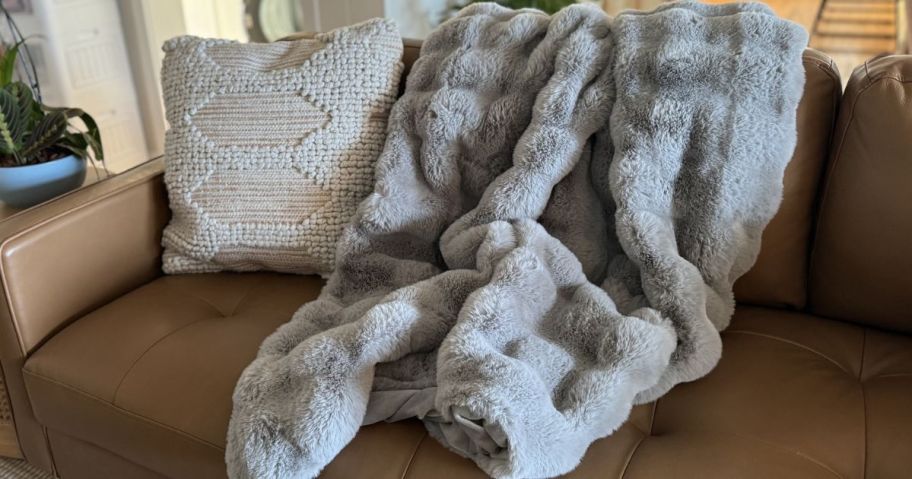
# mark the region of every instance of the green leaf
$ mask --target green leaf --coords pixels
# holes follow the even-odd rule
[[[26,40],[22,38],[19,42],[5,50],[0,58],[0,86],[5,86],[11,82],[15,69],[16,60],[18,56],[18,51],[20,47]]]
[[[85,133],[80,131],[68,131],[65,135],[65,141],[61,142],[65,144],[72,145],[81,149],[89,149],[89,144],[85,137],[86,137]]]
[[[83,159],[88,158],[88,153],[86,149],[80,148],[74,145],[64,143],[59,145],[59,146],[73,154],[78,157]]]
[[[21,157],[27,161],[33,156],[44,150],[53,146],[65,136],[67,127],[67,120],[66,116],[63,112],[55,111],[47,114],[35,127],[29,136],[22,150]]]
[[[16,101],[16,109],[15,120],[10,122],[10,129],[15,142],[20,143],[28,131],[31,131],[37,121],[44,116],[40,111],[40,106],[33,96],[32,91],[28,86],[20,82],[14,82],[5,86],[4,90],[8,91],[13,96]],[[39,115],[36,117],[33,113],[36,108],[36,104],[39,108]]]
[[[20,120],[17,115],[19,111],[16,98],[5,88],[0,91],[0,151],[5,154],[14,156],[18,158],[18,154],[21,147],[20,140],[17,133],[17,124]]]
[[[104,164],[104,153],[100,134],[100,130],[92,116],[83,110],[78,108],[56,107],[44,107],[45,111],[54,112],[63,112],[68,119],[77,118],[81,120],[86,127],[86,131],[82,132],[87,143],[87,147],[91,149],[93,153],[93,159]]]
[[[86,137],[97,161],[104,162],[104,156],[103,147],[101,139],[100,129],[94,119],[88,113],[82,112],[79,117],[87,127]]]

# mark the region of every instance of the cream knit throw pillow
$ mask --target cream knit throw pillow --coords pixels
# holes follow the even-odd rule
[[[169,129],[166,135],[165,174],[173,217],[164,232],[163,269],[167,273],[270,270],[279,272],[328,274],[333,268],[336,241],[361,200],[372,190],[374,164],[384,144],[387,115],[396,97],[401,70],[402,43],[394,22],[377,19],[303,40],[261,44],[248,44],[184,36],[167,41],[161,77]]]

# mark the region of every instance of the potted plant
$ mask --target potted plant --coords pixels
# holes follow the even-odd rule
[[[0,57],[0,200],[14,207],[23,208],[39,203],[81,186],[85,178],[87,161],[103,162],[103,153],[98,126],[90,115],[78,108],[53,108],[40,103],[30,86],[12,79],[21,42],[5,48]],[[74,124],[75,119],[82,120],[83,129]]]
[[[531,8],[541,10],[548,14],[553,14],[565,7],[579,2],[576,0],[450,0],[450,9],[453,13],[471,4],[486,1],[492,1],[500,5],[516,10],[526,8]]]

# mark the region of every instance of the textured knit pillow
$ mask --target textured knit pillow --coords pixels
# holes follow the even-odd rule
[[[387,116],[396,96],[401,70],[402,42],[394,23],[378,19],[317,35],[312,39],[264,44],[248,44],[184,36],[166,41],[162,75],[163,92],[169,129],[166,135],[165,174],[173,217],[164,232],[163,268],[166,273],[269,270],[281,272],[329,274],[333,268],[336,241],[361,200],[372,190],[374,164],[384,144]]]

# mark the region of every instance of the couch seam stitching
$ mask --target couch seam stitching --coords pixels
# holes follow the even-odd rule
[[[830,57],[827,69],[818,64],[819,69],[828,75],[832,84],[832,96],[831,119],[828,123],[825,141],[824,154],[815,182],[815,193],[810,206],[810,223],[808,231],[808,242],[805,248],[806,257],[803,263],[804,268],[802,304],[800,310],[806,310],[810,307],[811,285],[811,277],[813,269],[813,256],[816,244],[819,221],[822,202],[822,195],[825,188],[825,182],[829,165],[829,160],[833,152],[833,141],[835,137],[835,130],[838,125],[839,116],[844,93],[839,72],[834,60]]]
[[[835,70],[833,70],[833,65],[828,63],[818,62],[816,64],[817,68],[825,74],[830,80],[834,82],[840,93],[842,93],[841,80],[839,73]]]
[[[838,86],[841,91],[841,85],[838,72],[833,70],[831,63],[825,63],[821,61],[814,59],[807,59],[807,61],[811,63],[815,66],[832,80],[833,80],[840,84]]]
[[[16,334],[16,342],[19,347],[20,356],[24,357],[28,356],[22,337],[21,331],[19,327],[16,315],[12,306],[11,295],[9,291],[7,278],[6,275],[6,269],[3,264],[3,255],[5,243],[0,246],[0,281],[2,284],[6,305],[6,309],[9,313],[9,320],[12,325],[14,333]]]
[[[735,331],[725,331],[726,334],[742,334],[778,341],[792,346],[812,353],[830,362],[847,375],[852,376],[851,372],[827,355],[812,348],[795,341],[768,334],[751,331],[733,330]]]
[[[651,410],[649,429],[634,446],[625,460],[624,466],[618,479],[623,479],[635,454],[640,446],[647,438],[652,436],[654,428],[657,406],[660,398],[654,401]]]
[[[204,321],[216,319],[222,319],[209,317],[198,319],[183,325],[169,332],[156,340],[150,345],[134,360],[118,382],[111,401],[112,404],[116,404],[119,391],[127,378],[136,366],[153,348],[166,339],[183,330],[189,327],[200,323]]]
[[[405,467],[401,474],[400,479],[404,479],[406,478],[411,467],[414,459],[417,453],[424,441],[428,435],[426,430],[419,439],[409,457]]]
[[[653,436],[656,415],[658,403],[661,398],[657,398],[654,402],[651,411],[650,422],[649,427],[648,436]]]
[[[822,186],[818,216],[823,210],[826,207],[830,192],[830,186],[832,182],[832,176],[835,172],[841,156],[847,133],[854,122],[856,106],[862,96],[872,84],[870,83],[862,88],[856,95],[852,102],[850,109],[850,116],[845,126],[835,133],[839,135],[839,143],[832,155],[832,160],[824,174],[824,183]],[[821,219],[818,217],[814,229],[814,245],[812,243],[809,273],[809,284],[810,278],[816,270],[817,250],[817,241],[820,237]],[[811,300],[811,288],[808,289],[809,296],[808,300],[809,306],[814,306],[814,301]],[[837,119],[836,127],[840,126]]]
[[[225,316],[235,316],[237,310],[241,305],[250,295],[256,288],[262,285],[264,281],[261,278],[261,280],[250,285],[246,292],[242,295],[238,301],[232,308],[231,312]]]
[[[173,291],[179,295],[187,296],[200,302],[210,307],[217,314],[223,317],[226,316],[221,309],[214,304],[208,300],[199,295],[187,292],[176,288],[170,284],[163,285],[170,290]]]
[[[733,431],[714,431],[719,432],[726,433],[732,436],[752,440],[764,444],[774,449],[789,453],[821,468],[829,472],[838,478],[844,479],[844,476],[819,460],[798,450],[793,449],[769,440],[753,435],[743,434]],[[710,428],[705,431],[712,431]]]
[[[199,443],[202,445],[212,448],[219,452],[224,452],[224,448],[208,441],[143,415],[129,411],[101,398],[82,390],[36,372],[23,369],[23,374],[39,379],[64,388],[98,402],[124,415],[164,428],[185,438]]]
[[[142,359],[157,345],[162,341],[175,334],[193,325],[214,318],[208,317],[206,318],[201,318],[181,326],[176,329],[169,332],[156,340],[151,344],[131,363],[130,367],[126,370],[116,386],[111,402],[112,404],[116,404],[119,391],[127,378],[138,363]],[[180,292],[180,294],[184,294],[205,304],[213,309],[218,314],[224,316],[221,310],[210,302],[199,296],[192,294]],[[173,290],[169,285],[165,286]]]
[[[625,461],[624,466],[618,479],[623,479],[626,475],[630,464],[636,452],[640,446],[649,436],[644,434],[640,439],[634,446],[628,455]]]

